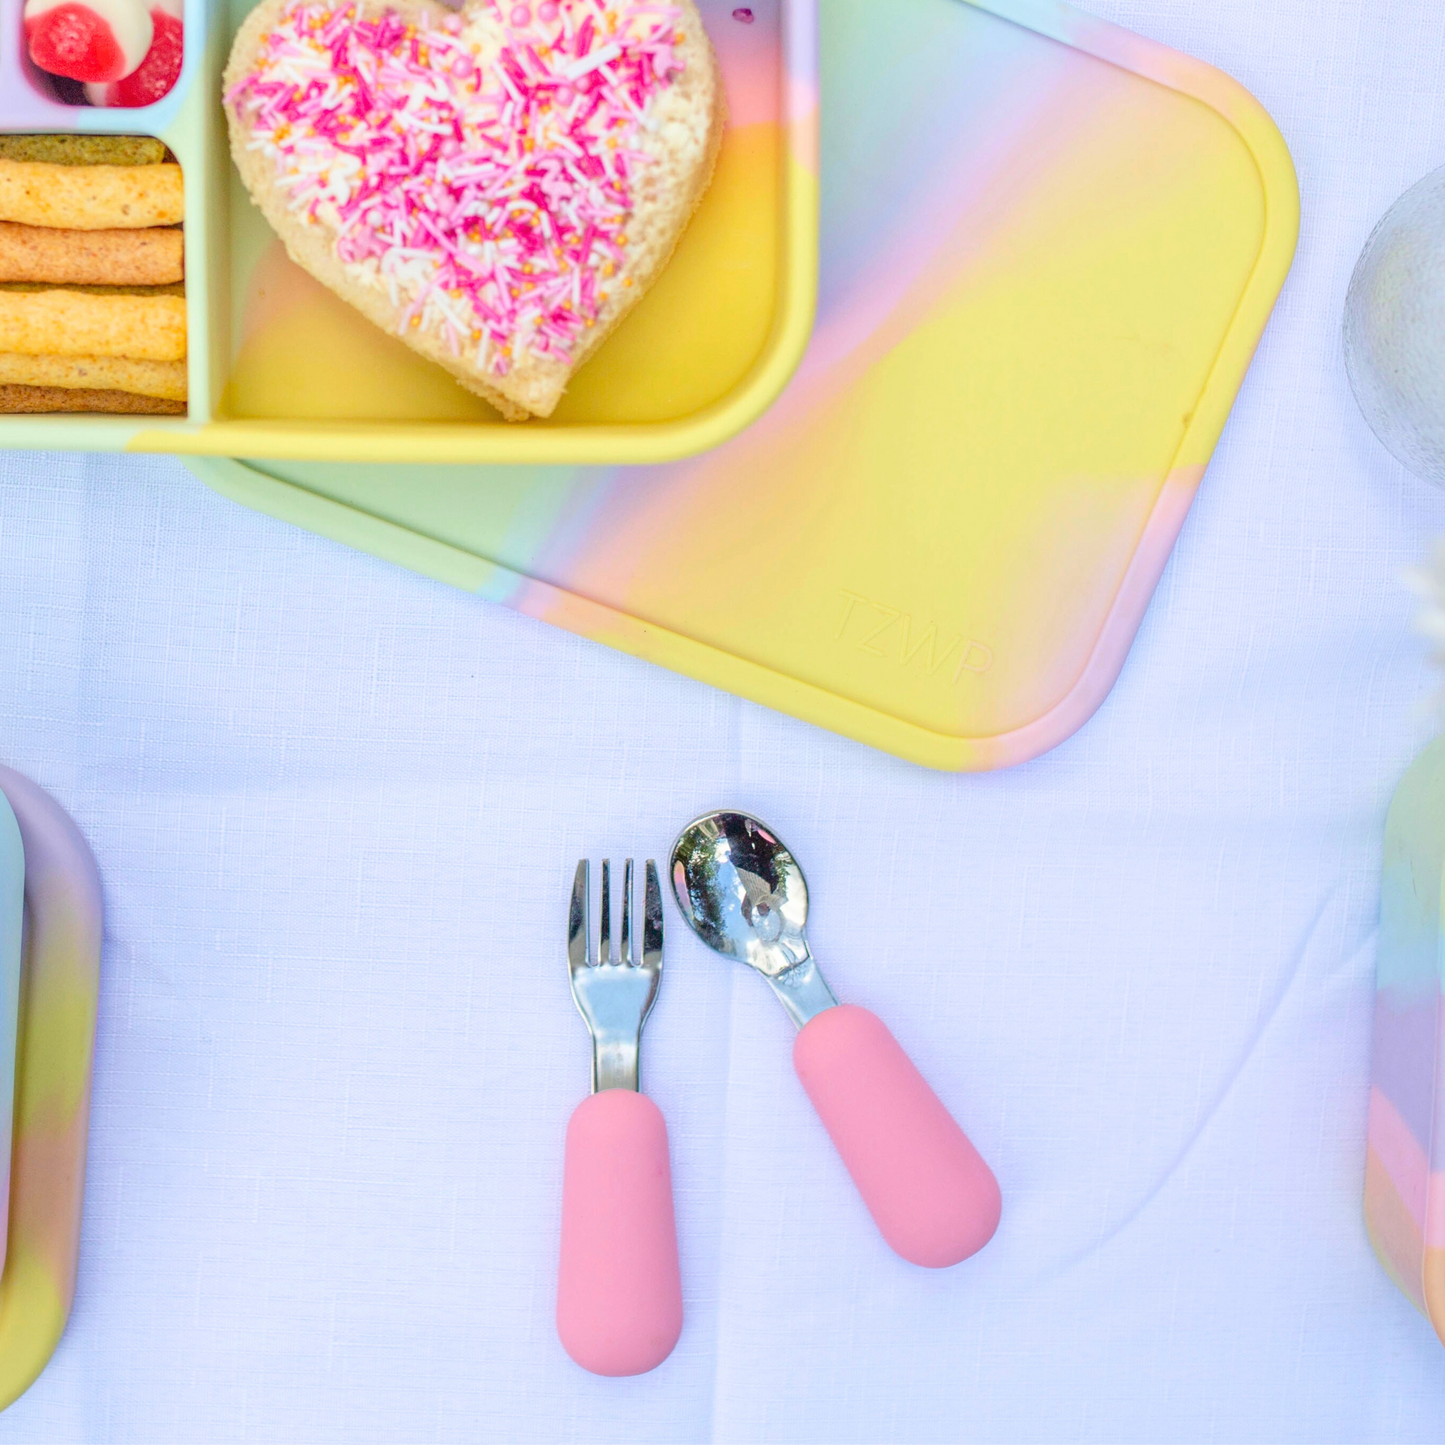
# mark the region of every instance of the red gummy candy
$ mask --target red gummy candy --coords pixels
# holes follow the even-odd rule
[[[76,80],[93,80],[114,74],[123,64],[122,52],[109,24],[84,4],[72,3],[57,6],[25,25],[30,57],[37,67],[52,74]]]
[[[154,37],[151,47],[139,68],[131,75],[108,87],[107,105],[115,107],[135,108],[152,104],[169,94],[180,75],[183,58],[183,24],[181,19],[155,7],[151,12],[154,28]]]

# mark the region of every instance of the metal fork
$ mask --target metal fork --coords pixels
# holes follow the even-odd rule
[[[559,1338],[574,1362],[604,1376],[636,1375],[657,1367],[674,1348],[683,1326],[683,1308],[666,1122],[659,1107],[639,1090],[638,1062],[641,1031],[656,998],[662,963],[663,931],[660,887],[655,862],[647,861],[640,957],[634,957],[633,860],[625,863],[620,953],[615,963],[612,956],[610,862],[602,862],[601,919],[597,956],[590,952],[589,864],[584,859],[577,867],[569,912],[568,960],[573,998],[593,1037],[592,1093],[577,1105],[567,1126],[556,1319]]]
[[[614,1089],[639,1090],[639,1056],[641,1031],[656,998],[662,965],[663,933],[661,894],[655,861],[646,860],[641,957],[633,959],[633,924],[634,860],[625,860],[619,960],[612,962],[610,860],[602,861],[599,949],[595,960],[590,948],[590,862],[580,860],[574,879],[568,923],[568,962],[573,998],[593,1038],[592,1092]]]

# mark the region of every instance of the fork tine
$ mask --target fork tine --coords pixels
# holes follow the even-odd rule
[[[610,860],[604,859],[601,866],[601,884],[600,929],[598,962],[603,965],[611,964],[611,909]]]
[[[590,909],[589,892],[589,863],[585,859],[578,862],[570,903],[568,926],[568,955],[569,967],[574,969],[586,966],[589,962]]]
[[[629,857],[625,862],[623,890],[623,907],[621,925],[619,961],[623,966],[631,966],[633,961],[631,940],[632,934],[632,914],[634,883],[634,861]]]
[[[645,896],[642,943],[642,964],[649,968],[661,968],[663,947],[663,920],[660,889],[656,861],[648,859],[646,863],[645,876]]]

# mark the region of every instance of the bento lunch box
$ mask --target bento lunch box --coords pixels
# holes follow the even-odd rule
[[[184,170],[189,402],[187,417],[0,416],[0,447],[162,452],[205,456],[406,463],[651,463],[686,457],[717,446],[754,422],[781,392],[800,360],[811,333],[817,285],[818,216],[816,42],[817,0],[758,0],[745,10],[728,0],[697,0],[722,68],[730,113],[716,175],[668,267],[631,314],[575,377],[554,416],[512,425],[444,372],[377,328],[294,265],[249,198],[229,159],[219,83],[233,35],[254,0],[186,0],[183,72],[174,90],[156,105],[129,110],[69,106],[49,98],[24,52],[21,0],[0,0],[0,133],[67,132],[149,135],[166,142]]]

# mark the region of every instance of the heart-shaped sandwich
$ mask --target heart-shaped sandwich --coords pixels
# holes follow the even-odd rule
[[[666,264],[711,178],[726,113],[716,58],[692,0],[545,0],[523,3],[471,0],[458,12],[429,0],[264,0],[245,20],[235,40],[223,86],[233,157],[247,187],[295,261],[379,326],[400,336],[514,421],[552,413],[573,373],[640,298]]]

